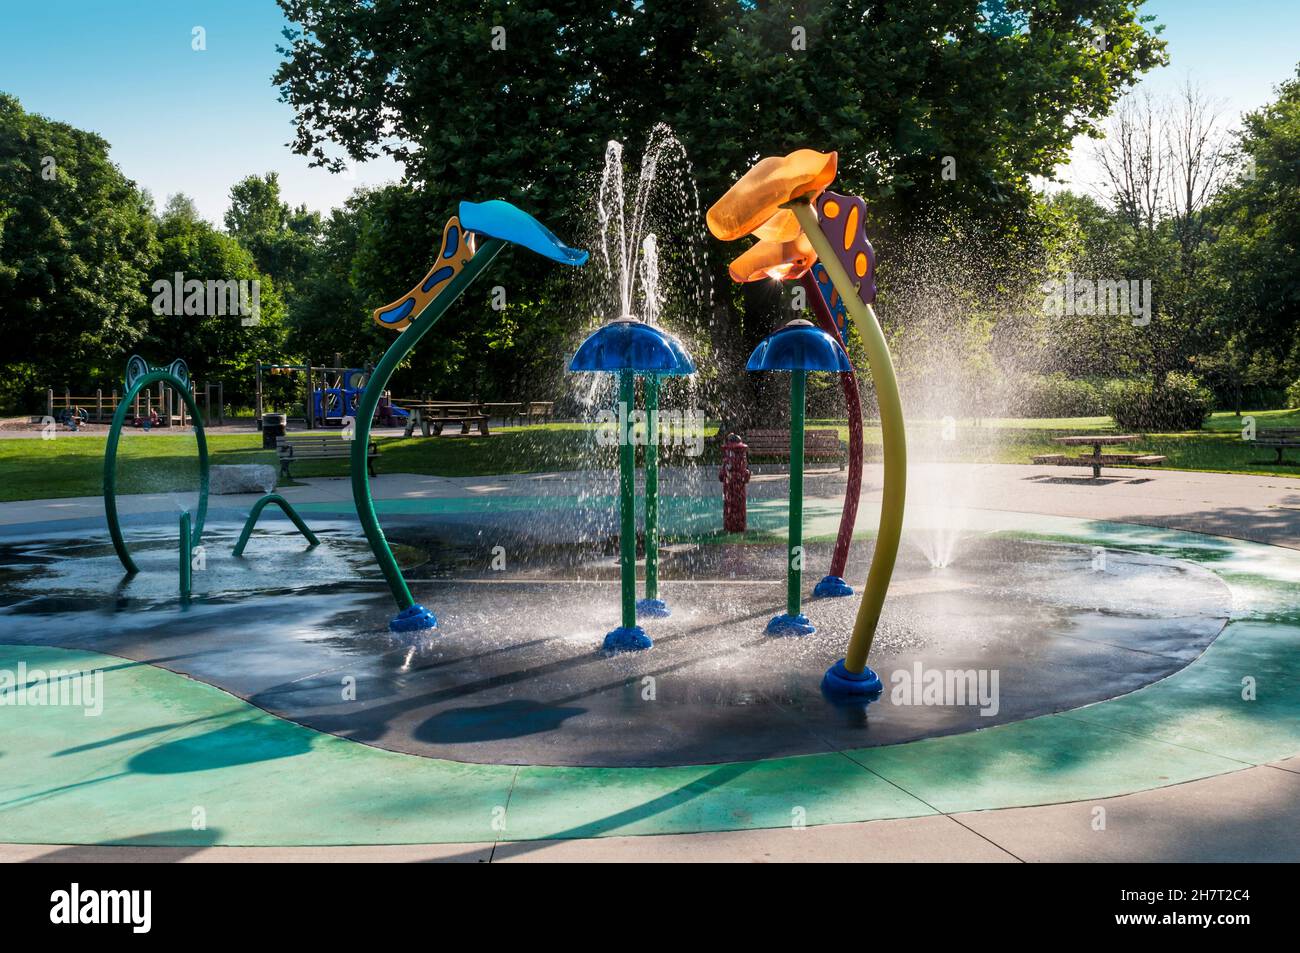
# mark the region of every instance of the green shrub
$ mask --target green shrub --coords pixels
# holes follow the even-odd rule
[[[1200,429],[1211,411],[1213,400],[1212,393],[1190,374],[1173,373],[1167,376],[1163,384],[1156,386],[1149,380],[1114,381],[1107,385],[1105,395],[1109,414],[1113,417],[1119,430],[1173,432]]]
[[[1012,411],[1019,416],[1038,418],[1098,416],[1107,413],[1100,389],[1090,381],[1071,379],[1060,373],[1027,379],[1012,398]]]
[[[1300,379],[1289,385],[1286,391],[1286,409],[1300,409]]]

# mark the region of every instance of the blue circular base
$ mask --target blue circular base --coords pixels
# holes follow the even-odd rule
[[[768,634],[780,636],[789,636],[793,635],[800,636],[813,634],[816,629],[805,615],[801,614],[792,616],[784,613],[772,618],[768,624],[766,630]]]
[[[606,635],[603,645],[603,651],[611,652],[638,651],[651,648],[653,644],[652,640],[640,626],[622,627],[613,630]]]
[[[433,612],[418,604],[415,604],[403,610],[390,621],[389,627],[392,632],[410,632],[437,628],[438,624],[436,617]]]
[[[817,598],[853,596],[854,590],[843,578],[833,575],[827,575],[814,587],[813,596]]]
[[[663,618],[671,615],[671,610],[663,600],[655,598],[645,598],[637,601],[635,608],[637,617],[658,618]]]
[[[822,689],[829,694],[840,696],[867,696],[879,694],[883,687],[880,677],[869,667],[865,667],[862,673],[852,673],[847,670],[844,659],[840,659],[826,673],[822,682]]]

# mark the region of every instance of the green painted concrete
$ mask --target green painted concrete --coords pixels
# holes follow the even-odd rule
[[[1255,544],[1125,525],[999,513],[988,516],[991,529],[1175,555],[1202,563],[1223,577],[1233,592],[1235,616],[1212,646],[1186,669],[1134,693],[1073,711],[969,733],[890,747],[739,764],[651,769],[524,767],[461,764],[392,753],[316,732],[275,718],[207,685],[144,664],[83,652],[44,647],[0,646],[0,668],[102,669],[106,704],[98,717],[71,707],[0,707],[0,841],[182,845],[322,845],[376,843],[446,843],[686,832],[812,825],[1101,798],[1225,773],[1300,753],[1300,608],[1294,604],[1300,553]],[[1255,700],[1243,698],[1243,679],[1253,679]]]

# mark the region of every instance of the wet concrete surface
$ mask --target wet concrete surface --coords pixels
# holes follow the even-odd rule
[[[803,639],[766,636],[766,620],[784,609],[784,546],[747,544],[677,545],[665,552],[661,594],[675,610],[669,619],[642,622],[656,643],[650,652],[608,657],[599,652],[604,634],[619,623],[614,542],[595,533],[580,546],[525,546],[535,521],[521,513],[503,571],[490,568],[500,532],[469,538],[458,520],[386,520],[417,599],[439,614],[440,634],[414,645],[397,640],[385,627],[395,608],[351,522],[313,520],[323,544],[308,550],[284,521],[266,520],[242,561],[228,555],[239,523],[218,510],[210,517],[206,567],[195,573],[195,598],[184,608],[177,601],[174,530],[140,523],[130,531],[142,574],[125,580],[100,524],[68,522],[57,532],[12,530],[0,543],[0,641],[85,648],[157,665],[210,682],[284,718],[368,744],[420,755],[475,762],[574,765],[656,765],[714,763],[892,744],[1062,711],[1134,690],[1184,667],[1214,639],[1230,612],[1230,592],[1212,572],[1181,560],[1079,545],[994,537],[964,540],[949,567],[934,570],[916,549],[903,552],[871,659],[887,689],[872,705],[833,705],[818,690],[823,671],[844,653],[859,599],[805,600],[805,611],[819,631]],[[983,698],[924,692],[928,679],[970,671]],[[805,596],[826,569],[830,547],[808,546]],[[872,548],[856,544],[847,577],[863,579]]]

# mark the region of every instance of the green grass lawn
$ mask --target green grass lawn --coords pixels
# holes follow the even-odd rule
[[[475,476],[617,466],[615,448],[596,448],[590,425],[562,424],[498,429],[491,438],[378,437],[379,452],[378,471],[450,476]],[[944,441],[939,421],[911,422],[911,459],[969,462],[1026,463],[1036,454],[1062,451],[1051,437],[1112,430],[1109,418],[1066,418],[1058,419],[991,419],[959,422],[955,440]],[[99,495],[101,491],[105,437],[69,436],[53,439],[0,439],[0,501]],[[1300,463],[1273,464],[1274,451],[1241,441],[1242,420],[1228,413],[1214,414],[1203,431],[1175,434],[1151,434],[1130,449],[1168,456],[1164,468],[1273,475],[1300,476]],[[194,436],[125,433],[119,449],[119,493],[190,491],[198,484]],[[277,463],[275,452],[261,449],[259,433],[208,436],[212,464]],[[343,459],[294,464],[294,476],[346,476],[349,464]],[[1253,412],[1257,427],[1300,427],[1300,411]],[[879,456],[880,430],[869,421],[865,431],[868,459]],[[847,425],[839,421],[809,421],[809,427],[833,427],[847,440]],[[707,442],[703,463],[716,464],[718,454],[716,442]],[[666,450],[666,465],[682,461],[683,447]],[[716,421],[705,426],[706,434],[717,433]],[[1286,459],[1300,460],[1300,452],[1291,451]]]
[[[558,423],[524,428],[497,428],[491,437],[379,437],[374,440],[380,449],[377,472],[450,476],[475,476],[617,466],[616,447],[596,447],[592,425]],[[0,501],[99,495],[101,491],[106,436],[58,436],[54,439],[0,439]],[[197,484],[198,465],[193,434],[124,433],[118,451],[118,492],[122,494],[192,490]],[[276,452],[262,449],[260,433],[207,436],[211,465],[262,463],[278,465]],[[290,470],[295,477],[346,476],[349,472],[347,459],[296,462]],[[680,461],[683,447],[671,447],[661,457],[667,466]],[[716,448],[709,447],[705,459],[716,458]],[[716,432],[716,421],[708,432]]]

